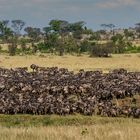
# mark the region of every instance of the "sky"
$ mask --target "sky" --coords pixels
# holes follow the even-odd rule
[[[116,25],[117,28],[123,28],[134,27],[135,23],[136,23],[140,22],[140,0],[0,0],[0,20],[4,20],[8,19],[10,20],[17,19],[21,19],[25,21],[26,22],[26,26],[43,27],[47,26],[50,20],[55,19],[68,20],[66,21],[73,22],[80,21],[84,21],[86,22],[86,26],[94,30],[97,30],[101,28],[100,26],[102,23],[109,24],[111,23]]]

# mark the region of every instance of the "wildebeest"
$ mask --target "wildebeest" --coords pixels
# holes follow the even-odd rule
[[[128,72],[123,69],[117,70],[107,73],[103,73],[100,71],[87,71],[81,70],[77,73],[67,70],[69,69],[54,67],[50,68],[40,67],[34,64],[29,67],[34,70],[30,73],[27,68],[6,69],[0,68],[0,113],[5,114],[15,114],[19,113],[28,114],[57,114],[61,115],[79,113],[86,115],[92,115],[97,114],[103,116],[111,116],[115,117],[123,115],[127,116],[140,117],[140,107],[136,105],[135,107],[129,105],[126,107],[120,106],[116,103],[113,103],[113,100],[125,99],[127,97],[131,98],[137,94],[140,95],[140,72]]]

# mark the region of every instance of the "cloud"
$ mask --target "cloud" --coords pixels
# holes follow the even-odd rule
[[[106,8],[104,9],[109,8],[116,8],[120,7],[133,6],[137,6],[137,4],[140,4],[140,2],[137,0],[105,0],[107,1],[98,2],[96,5],[100,8]]]
[[[0,0],[0,11],[1,15],[0,19],[10,19],[8,20],[17,19],[21,19],[27,22],[27,24],[33,25],[36,26],[46,26],[51,19],[63,19],[72,22],[83,20],[87,22],[88,26],[93,27],[97,27],[102,23],[106,23],[108,22],[113,23],[115,22],[116,24],[125,25],[134,22],[132,21],[137,22],[140,17],[138,14],[140,5],[140,0]]]

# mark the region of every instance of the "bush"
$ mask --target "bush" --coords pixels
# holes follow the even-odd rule
[[[8,51],[10,56],[14,56],[16,53],[16,45],[12,43],[13,44],[8,46]]]
[[[92,46],[90,57],[91,56],[104,57],[109,57],[110,55],[113,51],[113,47],[111,43],[107,43],[105,44],[96,44]]]
[[[90,57],[91,56],[104,57],[109,57],[110,55],[113,51],[113,47],[111,43],[107,43],[105,44],[97,44],[92,46]]]
[[[21,48],[16,48],[16,54],[19,54],[23,52]]]
[[[137,46],[137,51],[140,52],[140,45],[138,48]]]
[[[35,54],[36,53],[38,49],[36,45],[33,43],[32,44],[32,53]]]
[[[132,46],[127,46],[129,47],[125,48],[125,52],[130,53],[139,53],[140,51],[140,47],[134,46],[130,45]]]
[[[41,42],[42,43],[39,43],[36,45],[38,50],[41,51],[39,52],[46,50],[44,51],[48,50],[47,45],[46,47],[45,43]]]
[[[85,52],[89,52],[88,51],[91,45],[88,41],[84,40],[86,41],[83,41],[80,45],[80,51],[81,53]]]

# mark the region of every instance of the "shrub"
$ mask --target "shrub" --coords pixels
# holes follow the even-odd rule
[[[91,45],[88,41],[84,40],[86,41],[83,41],[80,45],[80,52],[82,53],[83,52],[87,52],[89,49]]]
[[[138,48],[137,46],[137,51],[140,52],[140,45]]]
[[[130,53],[139,53],[140,51],[140,47],[138,46],[139,47],[135,46],[131,45],[132,46],[127,46],[129,47],[125,48],[125,52]]]
[[[42,43],[39,43],[36,45],[38,50],[41,52],[44,51],[48,50],[48,49],[45,43],[41,42]]]
[[[32,52],[33,54],[37,52],[38,48],[37,47],[33,42],[32,45]]]
[[[104,44],[97,44],[93,45],[91,51],[91,55],[90,56],[104,57],[109,57],[110,55],[113,51],[113,47],[111,43],[108,43]]]
[[[8,51],[10,56],[14,56],[16,53],[16,45],[12,43],[12,44],[8,46]]]

